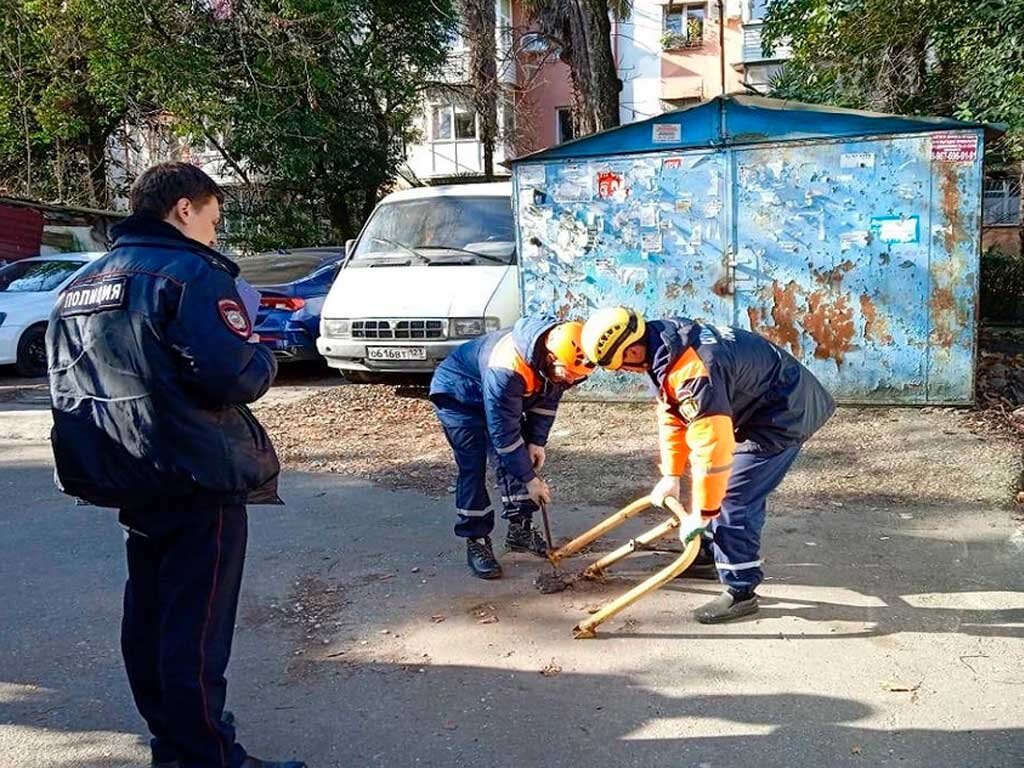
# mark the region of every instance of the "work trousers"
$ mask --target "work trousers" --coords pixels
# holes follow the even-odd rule
[[[225,670],[229,661],[247,541],[247,514],[244,506],[205,502],[186,502],[187,508],[171,509],[164,503],[121,509],[121,521],[128,529],[126,543],[128,568],[121,641],[124,661],[135,702],[151,733],[152,756],[155,762],[179,761],[181,768],[237,768],[247,756],[244,749],[236,742],[234,728],[222,721],[226,692]]]
[[[801,446],[797,445],[772,454],[739,453],[734,455],[732,471],[720,515],[712,521],[713,543],[711,547],[721,583],[735,593],[752,592],[763,580],[761,549],[761,534],[765,520],[767,496],[780,484],[799,453]]]
[[[502,517],[511,521],[530,522],[538,506],[530,499],[523,482],[503,469],[484,425],[466,426],[463,415],[459,424],[453,425],[446,417],[444,409],[438,408],[437,413],[447,439],[452,449],[458,470],[456,485],[455,503],[458,520],[453,530],[458,537],[479,538],[490,535],[493,529],[495,517],[487,487],[487,466],[489,458],[494,468],[501,493]]]

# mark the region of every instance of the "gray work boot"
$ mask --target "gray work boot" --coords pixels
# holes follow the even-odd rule
[[[516,552],[528,552],[542,558],[547,558],[547,546],[543,534],[533,526],[531,519],[527,518],[509,520],[505,544],[508,550]]]
[[[754,592],[734,594],[730,591],[725,591],[713,600],[700,607],[694,612],[694,616],[699,623],[706,624],[726,623],[755,613],[759,610],[758,597]]]

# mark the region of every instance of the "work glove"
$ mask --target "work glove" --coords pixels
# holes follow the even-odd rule
[[[659,507],[663,507],[666,498],[672,497],[678,501],[680,497],[681,485],[679,476],[663,476],[650,493],[650,499],[652,504]]]
[[[527,483],[526,489],[532,501],[539,506],[550,504],[551,497],[550,490],[546,482],[539,477],[535,477]]]
[[[528,444],[526,448],[534,470],[538,472],[543,468],[546,460],[546,452],[543,446]]]

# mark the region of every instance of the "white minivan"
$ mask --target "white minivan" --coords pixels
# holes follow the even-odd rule
[[[490,331],[512,325],[521,313],[510,182],[414,188],[393,193],[380,201],[357,239],[346,244],[348,254],[323,305],[317,348],[330,365],[355,382],[378,380],[388,373],[429,373],[460,343]]]

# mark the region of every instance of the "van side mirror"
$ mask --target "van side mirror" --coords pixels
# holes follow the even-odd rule
[[[345,254],[346,258],[350,257],[353,251],[356,244],[356,239],[348,239],[345,243]]]

